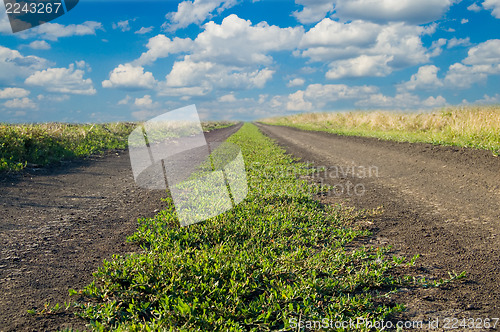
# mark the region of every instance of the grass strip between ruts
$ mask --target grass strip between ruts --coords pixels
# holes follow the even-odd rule
[[[79,314],[97,330],[117,330],[138,331],[159,330],[200,331],[295,330],[299,323],[304,327],[314,323],[313,330],[327,329],[325,323],[356,321],[359,317],[372,322],[386,319],[403,307],[385,305],[375,299],[404,283],[403,279],[390,274],[395,266],[403,266],[404,258],[388,257],[386,248],[346,248],[354,239],[369,235],[366,231],[355,230],[347,226],[355,217],[350,210],[320,204],[311,194],[319,190],[297,176],[311,173],[307,165],[296,162],[250,124],[246,124],[227,141],[240,146],[245,160],[249,189],[248,197],[232,210],[204,222],[183,228],[179,227],[171,200],[168,208],[153,218],[139,220],[138,231],[128,239],[139,244],[143,250],[125,257],[115,255],[94,274],[94,281],[79,293],[84,299],[79,302]]]

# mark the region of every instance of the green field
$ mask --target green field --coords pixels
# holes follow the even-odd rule
[[[79,315],[87,320],[95,330],[144,331],[154,330],[203,331],[261,331],[293,328],[298,321],[313,321],[327,318],[333,321],[347,321],[361,317],[371,322],[388,318],[404,308],[399,305],[389,305],[381,299],[400,287],[412,285],[431,286],[427,281],[401,276],[415,262],[388,255],[388,248],[353,246],[353,241],[369,236],[368,232],[354,227],[358,218],[367,214],[335,206],[325,206],[314,199],[314,193],[326,189],[310,185],[308,181],[297,178],[313,172],[304,164],[297,163],[249,123],[228,140],[240,146],[245,160],[249,187],[248,197],[234,209],[204,222],[183,228],[179,227],[171,200],[168,208],[152,219],[139,219],[138,231],[128,239],[138,245],[137,253],[126,256],[114,256],[94,274],[94,281],[83,290],[70,292],[80,297],[77,307]]]
[[[296,127],[300,129],[316,131],[324,131],[342,135],[367,136],[390,140],[410,142],[422,142],[443,145],[450,145],[490,150],[497,156],[500,152],[500,106],[481,106],[471,107],[453,107],[430,113],[407,113],[383,111],[369,112],[327,113],[311,113],[265,119],[261,121],[268,124]]]
[[[134,123],[87,124],[70,124],[56,123],[21,125],[0,124],[0,171],[18,171],[28,166],[40,167],[66,160],[98,154],[107,150],[120,149],[126,149],[128,143],[127,139],[132,130],[138,125]],[[209,131],[234,125],[235,122],[224,121],[202,122],[203,131]]]
[[[95,154],[110,149],[124,149],[127,145],[127,137],[134,128],[135,124],[129,123],[106,124],[100,125],[77,125],[54,123],[35,125],[14,125],[0,124],[0,171],[18,171],[28,166],[32,165],[37,167],[52,164],[59,161]]]

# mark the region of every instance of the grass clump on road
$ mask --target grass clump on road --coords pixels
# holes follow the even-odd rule
[[[18,171],[29,165],[43,166],[66,159],[72,159],[78,157],[87,156],[111,149],[123,149],[127,147],[127,137],[134,128],[136,124],[124,123],[84,125],[53,123],[46,124],[15,125],[0,124],[0,171]]]
[[[500,105],[495,106],[477,106],[450,108],[431,113],[398,113],[386,111],[368,112],[330,113],[313,113],[267,119],[262,121],[269,124],[289,126],[307,130],[325,131],[343,135],[370,136],[390,140],[413,142],[423,142],[444,145],[452,145],[490,150],[497,156],[500,152]]]
[[[298,321],[318,321],[324,319],[339,322],[362,317],[368,321],[379,321],[398,311],[402,307],[379,304],[375,296],[386,294],[402,280],[391,275],[391,270],[405,260],[387,256],[387,249],[361,247],[353,250],[352,241],[369,234],[365,231],[348,228],[354,217],[349,211],[321,205],[310,193],[319,190],[297,176],[312,172],[305,165],[296,163],[253,125],[245,124],[242,129],[228,140],[241,148],[245,160],[249,189],[248,197],[232,210],[201,223],[181,228],[175,214],[173,204],[153,218],[139,220],[138,231],[128,239],[142,247],[140,252],[124,256],[114,256],[95,273],[93,282],[80,292],[85,300],[80,302],[80,316],[87,318],[96,330],[146,331],[150,330],[259,331],[295,328]]]

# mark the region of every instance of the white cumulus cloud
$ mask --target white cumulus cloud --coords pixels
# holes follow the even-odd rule
[[[151,95],[145,95],[144,97],[140,98],[136,98],[134,102],[134,105],[140,108],[147,109],[153,108],[157,106],[157,104],[152,101]]]
[[[471,48],[468,52],[467,58],[463,60],[463,63],[471,65],[480,64],[500,64],[500,39],[491,39],[476,46]]]
[[[300,90],[288,96],[287,109],[291,111],[309,111],[314,110],[319,111],[339,100],[354,100],[362,98],[375,93],[378,89],[373,86],[350,86],[343,84],[328,84],[324,85],[320,84],[311,84],[304,90]]]
[[[390,21],[395,22],[406,22],[412,24],[422,24],[432,22],[441,18],[448,10],[455,0],[422,0],[418,1],[410,0],[335,0],[335,16],[343,20],[351,20],[360,19],[369,21],[385,23]]]
[[[193,96],[203,96],[207,94],[212,91],[211,88],[205,86],[183,87],[172,87],[167,85],[166,82],[160,82],[158,86],[158,95],[163,96],[172,96],[181,97],[182,100],[189,100]]]
[[[121,64],[111,72],[109,79],[102,82],[102,86],[105,88],[138,89],[153,89],[157,82],[151,72],[145,72],[143,67],[139,66],[135,66],[131,64]]]
[[[296,0],[296,3],[303,6],[302,10],[294,12],[293,15],[302,23],[315,23],[333,13],[333,16],[344,22],[358,19],[380,23],[395,22],[404,22],[412,24],[422,24],[432,22],[441,18],[456,0],[423,0],[419,1],[409,0]]]
[[[353,47],[363,47],[363,48],[375,45],[377,38],[383,27],[380,25],[373,23],[357,20],[347,23],[343,23],[332,20],[328,18],[325,18],[308,31],[303,37],[300,43],[300,48],[323,47],[327,47],[328,48],[345,46],[346,48]]]
[[[236,97],[232,93],[230,94],[224,95],[218,98],[218,101],[223,102],[234,102],[236,101]]]
[[[486,81],[488,75],[494,73],[490,70],[493,68],[489,65],[479,65],[467,66],[461,63],[455,63],[450,66],[447,73],[445,78],[445,82],[448,86],[466,89],[477,83]],[[498,68],[495,70],[498,72]]]
[[[230,15],[219,24],[212,22],[205,24],[204,29],[195,39],[175,37],[171,39],[161,34],[151,38],[146,46],[148,51],[143,53],[140,58],[132,63],[139,65],[151,64],[158,59],[166,57],[173,54],[190,52],[190,58],[195,61],[209,61],[231,65],[246,66],[252,64],[268,64],[272,62],[272,57],[268,55],[269,51],[294,50],[303,34],[303,28],[281,28],[277,26],[271,26],[264,22],[252,25],[251,21],[242,19],[235,15]]]
[[[423,100],[417,95],[406,92],[398,93],[393,97],[379,93],[370,95],[368,98],[360,100],[355,103],[356,106],[374,109],[380,108],[383,109],[428,109],[440,106],[444,106],[446,103],[446,99],[441,96],[434,97],[432,96]]]
[[[96,92],[91,79],[87,79],[83,78],[85,73],[83,70],[75,68],[75,64],[70,64],[68,68],[51,68],[36,72],[26,79],[25,84],[33,86],[40,86],[51,92],[85,95],[94,95]]]
[[[302,89],[298,91],[289,95],[286,107],[288,111],[311,111],[313,108],[313,103],[309,101],[306,101],[304,97],[305,93]]]
[[[38,70],[49,67],[51,63],[45,59],[38,57],[29,55],[24,57],[19,51],[10,49],[6,47],[0,46],[0,81],[5,81],[9,82],[16,77],[26,77]]]
[[[112,24],[113,29],[119,29],[123,32],[129,31],[131,29],[130,26],[129,20],[123,20],[125,21],[121,21]]]
[[[433,89],[444,86],[442,82],[437,76],[439,68],[434,65],[427,65],[419,68],[417,73],[412,75],[410,81],[409,81],[398,86],[398,91],[410,90],[408,91],[418,90]]]
[[[138,30],[133,33],[137,34],[141,34],[140,35],[149,33],[150,32],[153,30],[153,26],[149,26],[151,27],[142,27]]]
[[[332,78],[374,76],[386,76],[394,70],[428,62],[430,58],[440,53],[442,44],[435,44],[429,49],[424,47],[421,37],[432,32],[432,27],[428,28],[408,25],[404,23],[391,23],[383,25],[358,20],[344,23],[325,18],[305,34],[300,43],[300,55],[316,62],[330,62],[330,69],[327,73],[327,78]]]
[[[197,87],[203,88],[203,91],[210,92],[213,88],[232,89],[262,88],[272,78],[274,71],[268,68],[249,70],[226,66],[206,61],[198,62],[191,61],[190,57],[186,57],[185,60],[174,63],[172,70],[167,76],[164,88]],[[200,90],[191,90],[197,94]]]
[[[367,77],[371,76],[376,77],[381,77],[386,76],[392,72],[392,70],[389,66],[388,63],[393,60],[394,56],[378,55],[375,56],[362,55],[351,59],[335,61],[329,64],[330,69],[326,74],[326,78],[333,79],[338,79],[346,77]]]
[[[51,46],[44,40],[38,40],[30,43],[28,46],[29,47],[33,49],[40,50],[47,50],[51,49]]]
[[[178,4],[177,12],[168,13],[166,16],[168,22],[163,25],[164,28],[168,30],[173,31],[187,27],[192,24],[196,24],[198,25],[204,22],[208,19],[212,17],[214,12],[220,13],[226,9],[232,7],[239,2],[236,0],[196,0],[192,1],[184,1]]]
[[[295,78],[291,80],[290,80],[287,85],[289,87],[294,87],[301,86],[305,84],[305,80],[301,78]]]
[[[76,36],[95,35],[97,30],[103,30],[103,26],[100,22],[90,21],[86,21],[85,23],[79,24],[62,25],[58,23],[46,23],[31,29],[25,31],[20,33],[19,36],[22,38],[29,38],[38,37],[42,39],[50,40],[55,41],[59,39],[59,38]]]
[[[433,108],[443,106],[447,104],[447,102],[445,98],[440,95],[436,97],[431,96],[426,99],[422,102],[422,104],[424,107]]]
[[[119,103],[116,104],[121,105],[127,105],[130,101],[132,98],[131,96],[127,95],[126,96],[126,97],[117,102]]]
[[[293,16],[295,16],[299,22],[305,24],[314,23],[319,21],[323,19],[329,13],[333,11],[334,7],[334,1],[330,0],[295,0],[296,3],[303,6],[302,10],[293,12]]]
[[[161,34],[154,37],[150,38],[146,46],[149,51],[142,53],[139,59],[135,60],[132,64],[141,65],[145,65],[154,63],[157,59],[162,58],[168,57],[169,55],[178,53],[185,52],[191,49],[194,40],[187,38],[181,38],[175,37],[171,39]]]
[[[252,21],[242,19],[233,14],[226,17],[220,25],[212,21],[204,25],[204,31],[198,35],[194,42],[192,50],[191,57],[194,61],[212,61],[221,64],[243,66],[254,64],[269,65],[272,61],[272,57],[267,53],[276,51],[292,50],[296,48],[304,32],[303,27],[286,28],[282,28],[262,22],[252,25]]]
[[[500,94],[496,93],[494,96],[490,96],[486,94],[483,95],[483,98],[479,99],[474,102],[476,104],[484,104],[482,105],[489,104],[496,104],[500,103]]]
[[[466,8],[470,11],[476,12],[479,12],[483,9],[476,3],[474,3]]]
[[[22,88],[3,88],[5,89],[0,89],[0,99],[7,99],[20,98],[27,97],[30,93],[31,92]]]
[[[165,81],[159,84],[158,93],[162,95],[178,95],[182,93],[198,96],[211,92],[214,88],[229,89],[240,89],[261,88],[272,79],[275,71],[272,67],[274,59],[270,53],[279,51],[295,49],[304,32],[303,27],[291,28],[282,28],[262,22],[254,25],[251,21],[242,19],[235,15],[229,15],[219,24],[211,21],[205,24],[201,33],[195,39],[174,37],[172,40],[164,35],[158,35],[150,39],[147,45],[148,50],[132,63],[136,65],[151,65],[158,59],[181,53],[185,54],[182,60],[175,61]]]
[[[447,41],[447,47],[448,49],[459,46],[471,46],[470,37],[462,38],[458,39],[455,37],[453,37],[453,38]]]
[[[218,72],[219,68],[215,68],[217,64],[210,62],[206,61],[202,62],[194,62],[187,58],[184,60],[175,62],[170,73],[166,77],[168,86],[174,87],[191,86],[196,85],[200,82],[206,79],[208,75],[212,72]]]
[[[470,88],[474,83],[485,82],[489,75],[496,75],[500,74],[500,39],[492,39],[478,45],[469,49],[468,56],[460,63],[451,64],[445,78],[447,85],[460,88]]]
[[[17,98],[10,100],[6,101],[3,105],[7,108],[16,109],[33,109],[37,108],[36,104],[30,99],[25,97],[26,98]]]
[[[482,4],[483,8],[487,9],[492,11],[492,14],[495,18],[500,19],[500,0],[485,0]]]

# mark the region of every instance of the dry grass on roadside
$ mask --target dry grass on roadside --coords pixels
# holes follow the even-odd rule
[[[360,111],[344,113],[313,113],[266,119],[262,121],[271,124],[297,127],[302,129],[326,131],[346,135],[370,136],[393,140],[464,146],[485,149],[498,153],[500,149],[500,105],[488,106],[451,107],[439,111],[431,112],[408,113],[383,111],[365,112]]]

